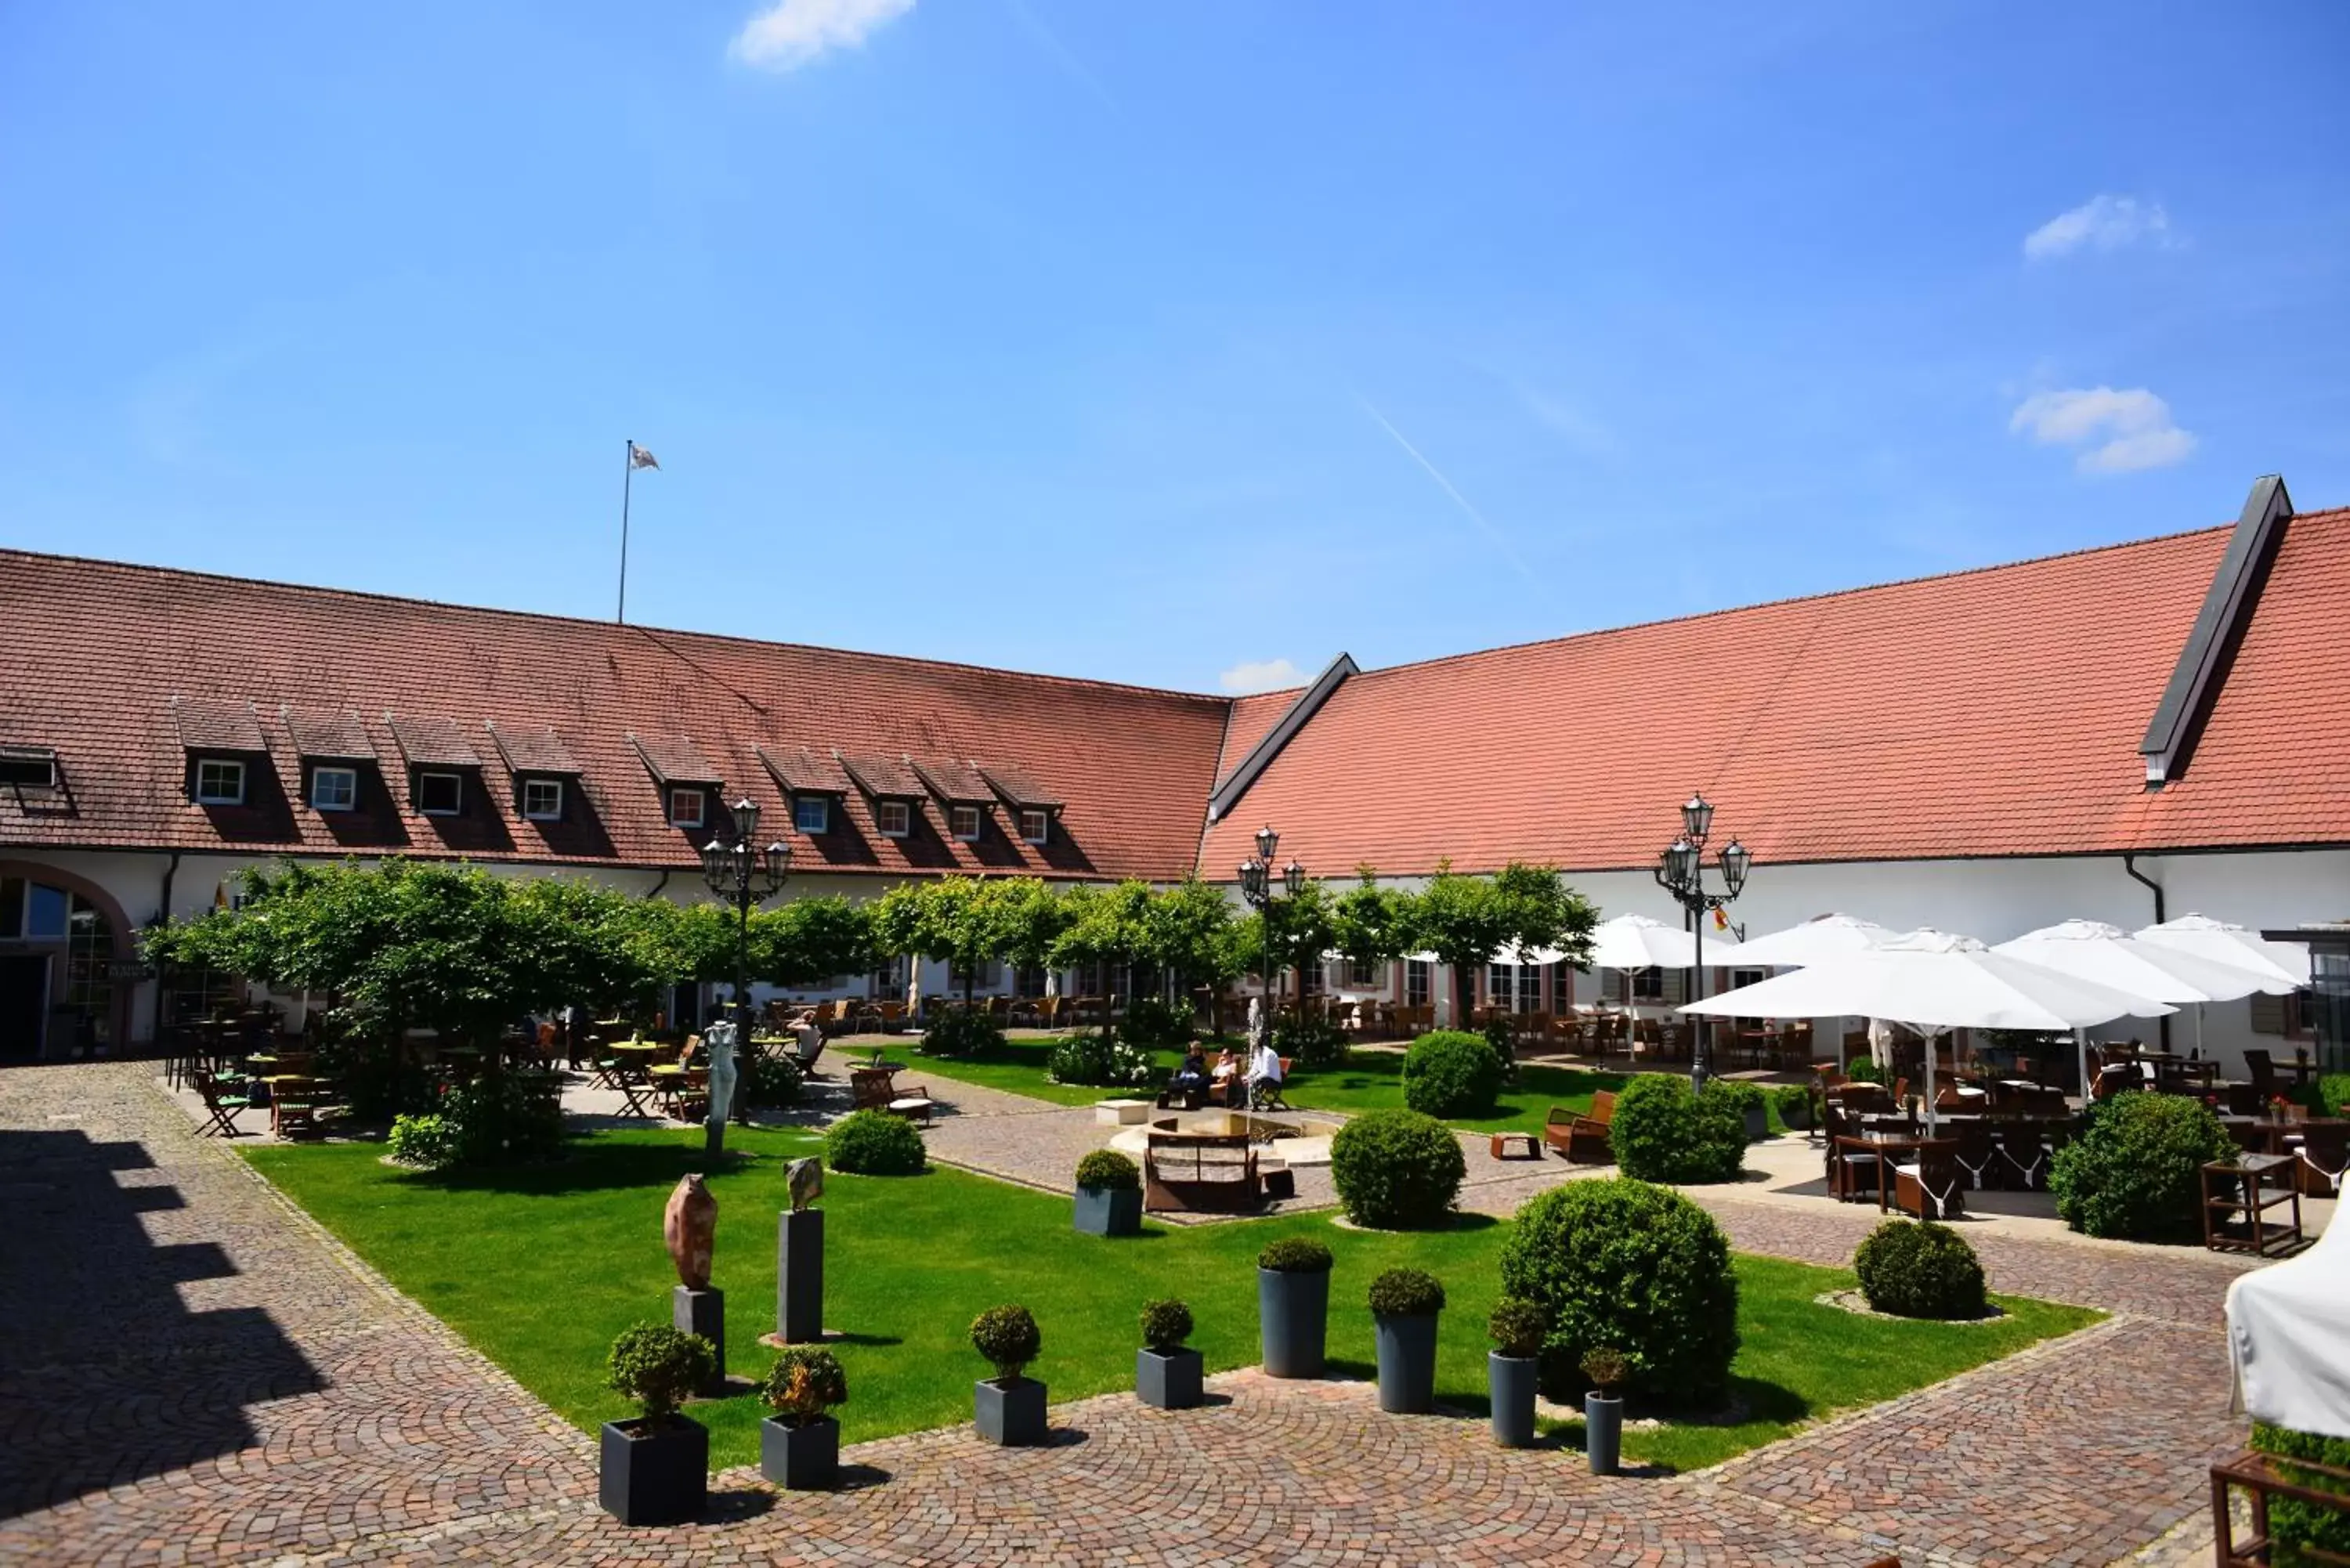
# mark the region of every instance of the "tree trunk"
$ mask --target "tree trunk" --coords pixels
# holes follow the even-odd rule
[[[1456,963],[1452,964],[1456,1006],[1456,1016],[1451,1027],[1462,1031],[1472,1031],[1474,981],[1473,965]]]

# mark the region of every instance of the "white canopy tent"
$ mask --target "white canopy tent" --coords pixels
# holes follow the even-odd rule
[[[2238,1278],[2229,1287],[2225,1303],[2236,1407],[2255,1418],[2294,1430],[2350,1439],[2350,1223],[2336,1218],[2311,1250],[2301,1256]]]
[[[1681,1012],[1716,1016],[1794,1018],[1862,1015],[1900,1022],[1925,1037],[1925,1099],[1929,1128],[1934,1124],[1934,1039],[1955,1027],[2053,1031],[2083,1028],[2125,1015],[2148,1016],[2170,1013],[2173,1006],[1993,951],[1972,939],[1921,929],[1869,950],[1845,955],[1682,1007]]]
[[[2205,958],[2183,948],[2137,940],[2111,924],[2075,919],[2041,929],[1996,946],[1992,950],[2160,1002],[2197,1006],[2197,1044],[2200,1047],[2200,1003],[2238,999],[2262,988],[2268,981],[2250,969]],[[2074,1029],[2084,1096],[2089,1089],[2085,1029]]]
[[[1720,963],[1742,967],[1789,968],[1804,966],[1852,952],[1866,950],[1895,939],[1899,933],[1873,922],[1840,913],[1829,913],[1728,948],[1718,954]],[[1709,953],[1710,963],[1718,955]]]
[[[2130,933],[2136,939],[2253,971],[2268,981],[2260,988],[2268,994],[2283,995],[2310,983],[2311,965],[2309,950],[2297,945],[2269,941],[2250,929],[2192,913]]]

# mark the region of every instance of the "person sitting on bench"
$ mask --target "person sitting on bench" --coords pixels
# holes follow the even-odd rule
[[[1233,1102],[1233,1088],[1244,1081],[1241,1075],[1242,1061],[1228,1046],[1221,1049],[1210,1073],[1211,1096],[1229,1106]]]
[[[1251,1105],[1260,1105],[1272,1098],[1278,1091],[1283,1080],[1281,1061],[1268,1040],[1257,1046],[1252,1055],[1248,1074]]]
[[[1200,1045],[1195,1041],[1188,1049],[1184,1059],[1169,1083],[1169,1092],[1188,1096],[1203,1096],[1209,1085],[1208,1066]]]

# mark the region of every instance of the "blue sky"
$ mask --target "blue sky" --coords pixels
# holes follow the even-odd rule
[[[1347,649],[1367,666],[2226,522],[2258,473],[2282,471],[2303,507],[2350,504],[2350,8],[2333,4],[1631,7],[1036,0],[853,0],[204,7],[84,0],[20,11],[0,57],[0,436],[12,458],[0,544],[588,616],[611,615],[624,440],[659,455],[635,486],[630,619],[1213,691]]]

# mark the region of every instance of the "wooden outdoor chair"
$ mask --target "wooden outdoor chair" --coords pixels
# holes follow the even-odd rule
[[[2045,1190],[2049,1150],[2041,1127],[2035,1124],[2022,1124],[2000,1128],[1997,1135],[2005,1179],[2022,1191]]]
[[[210,1068],[194,1067],[188,1070],[187,1080],[202,1100],[208,1119],[200,1127],[200,1136],[237,1137],[242,1131],[234,1123],[237,1112],[255,1107],[251,1096],[228,1088]]]
[[[1956,1156],[1957,1139],[1949,1138],[1928,1139],[1905,1160],[1892,1165],[1894,1182],[1890,1199],[1896,1208],[1920,1220],[1944,1220],[1964,1213],[1962,1190],[1966,1181]]]
[[[1987,1124],[1978,1120],[1962,1125],[1955,1130],[1953,1155],[1971,1188],[1980,1190],[2002,1176],[2002,1158],[1999,1146]]]
[[[2350,1125],[2341,1121],[2306,1122],[2292,1145],[2300,1163],[2296,1169],[2303,1194],[2330,1198],[2340,1196],[2350,1170]]]
[[[1573,1163],[1608,1164],[1613,1162],[1611,1127],[1616,1097],[1612,1092],[1595,1093],[1591,1112],[1583,1115],[1554,1105],[1546,1115],[1544,1134],[1544,1143]]]

